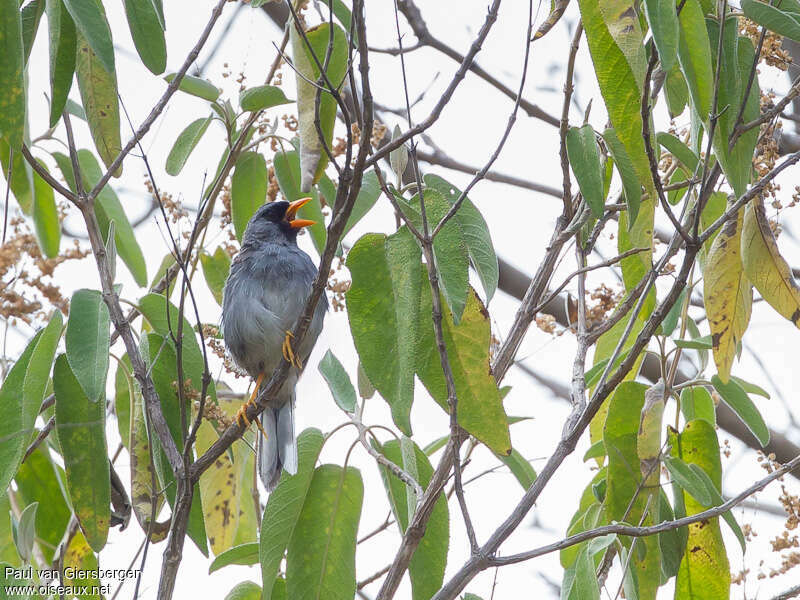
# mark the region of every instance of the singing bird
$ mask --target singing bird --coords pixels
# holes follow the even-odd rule
[[[311,259],[297,244],[297,235],[302,228],[313,225],[314,221],[296,218],[297,211],[311,199],[305,198],[293,202],[277,201],[262,205],[250,220],[244,232],[240,251],[234,259],[224,289],[222,313],[222,330],[226,346],[238,366],[257,381],[250,397],[237,414],[237,420],[245,425],[249,424],[245,414],[247,406],[254,403],[263,380],[270,376],[282,359],[291,363],[288,376],[280,391],[259,416],[261,433],[257,450],[259,475],[267,491],[272,491],[278,483],[283,468],[290,474],[296,473],[298,460],[294,416],[296,383],[322,329],[328,303],[324,293],[317,304],[309,329],[297,348],[293,347],[291,331],[300,315],[310,294],[317,269]]]

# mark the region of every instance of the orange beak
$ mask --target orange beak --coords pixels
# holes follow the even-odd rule
[[[316,222],[312,220],[295,218],[298,211],[301,208],[306,204],[312,200],[309,196],[295,201],[290,204],[286,212],[286,219],[292,228],[298,229],[316,224]]]

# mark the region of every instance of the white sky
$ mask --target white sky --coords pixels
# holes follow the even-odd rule
[[[481,182],[470,195],[488,222],[497,253],[529,274],[536,269],[559,209],[558,199],[495,183]],[[490,157],[505,125],[513,103],[473,75],[468,75],[430,134],[454,159],[480,166]],[[188,123],[209,113],[206,102],[178,92],[143,142],[160,188],[195,207],[205,175],[212,176],[224,143],[222,128],[214,123],[178,178],[166,175],[162,166],[176,136]],[[261,11],[244,7],[205,74],[233,100],[238,94],[235,74],[246,73],[248,85],[261,85],[282,34]],[[522,526],[502,548],[503,555],[524,550],[562,538],[580,492],[593,474],[580,458],[589,444],[585,438],[564,464]],[[557,443],[567,406],[514,368],[503,382],[514,386],[505,403],[508,414],[534,416],[534,420],[512,426],[513,445],[538,469]],[[345,314],[331,312],[298,391],[298,431],[313,425],[327,432],[344,420],[315,366],[330,347],[355,379],[356,359]],[[561,186],[557,130],[520,112],[516,126],[494,169],[557,187]],[[772,372],[777,386],[791,404],[800,385],[800,371],[795,367],[800,335],[763,303],[758,303],[745,340]],[[574,2],[560,24],[533,47],[525,96],[551,113],[560,114],[563,65],[578,10]],[[105,2],[115,39],[120,93],[136,126],[143,120],[166,86],[141,65],[134,53],[121,3]],[[506,3],[477,61],[515,90],[522,64],[527,2]],[[488,537],[520,499],[523,490],[508,472],[501,470],[467,486],[466,494],[480,542]],[[207,576],[208,562],[187,539],[175,597],[222,597],[241,579],[260,581],[259,568],[229,567]],[[448,3],[420,0],[418,4],[432,33],[464,53],[483,21],[487,2]],[[207,21],[214,1],[200,0],[193,2],[165,2],[169,71],[177,71]],[[497,578],[495,598],[556,597],[543,577],[561,583],[557,553],[529,562],[501,569]],[[789,579],[756,581],[758,562],[765,559],[765,571],[780,564],[769,552],[768,539],[780,532],[780,520],[749,510],[737,510],[739,524],[752,523],[758,532],[745,563],[752,572],[746,587],[747,597],[768,597],[789,586]],[[536,371],[566,382],[571,371],[574,342],[569,333],[555,338],[532,327],[517,356]],[[423,119],[458,65],[427,48],[407,55],[410,95],[413,99],[440,75],[414,111],[414,119]],[[35,137],[47,128],[47,23],[43,19],[30,62],[31,134]],[[351,462],[362,470],[366,492],[360,532],[366,533],[382,522],[389,508],[376,466],[364,450],[356,450]],[[377,102],[399,108],[403,102],[399,58],[372,54],[372,86]],[[358,548],[356,577],[363,579],[386,565],[393,557],[399,539],[394,527]],[[447,432],[447,418],[419,387],[412,418],[416,440],[421,446]],[[577,62],[575,98],[582,108],[594,98],[590,123],[601,129],[606,119],[584,40]],[[112,181],[132,221],[144,210],[143,163],[132,156],[126,161],[123,178]],[[125,533],[113,529],[100,561],[103,568],[126,568],[143,536],[134,518]],[[396,47],[392,1],[367,2],[368,35],[371,47]],[[725,493],[735,493],[763,474],[750,452],[742,457],[737,442],[731,460],[723,459]],[[57,279],[66,296],[79,287],[99,287],[92,259],[58,268]],[[137,231],[151,278],[168,248],[153,219]],[[469,553],[458,505],[450,503],[451,545],[446,578],[461,566]],[[518,302],[499,291],[489,306],[495,335],[502,339],[513,319]],[[351,244],[366,231],[392,231],[395,220],[385,199],[346,239]],[[155,597],[164,543],[151,547],[143,583],[143,598]],[[790,426],[786,409],[774,393],[772,400],[755,399],[770,425],[781,432]],[[350,431],[337,434],[323,451],[322,462],[339,462],[354,438]],[[746,350],[734,372],[774,392]],[[389,424],[391,420],[386,404],[376,396],[367,403],[366,422]],[[198,278],[203,321],[218,322],[219,308]],[[466,479],[498,463],[482,446],[465,473]],[[466,590],[489,599],[494,573],[486,570]],[[238,6],[229,3],[197,64],[201,63]],[[786,233],[779,240],[786,256],[800,258],[796,241],[790,238],[790,218],[782,220]],[[122,264],[117,279],[124,284],[123,296],[135,301],[141,294]],[[732,571],[738,571],[743,561],[736,544],[726,532]],[[18,348],[30,330],[9,331],[9,349]],[[430,168],[458,185],[465,185],[469,176]],[[766,73],[761,80],[786,90],[784,75]],[[77,123],[79,147],[92,147],[85,124]],[[797,172],[792,168],[782,179],[787,200]],[[559,271],[563,276],[576,268],[568,250]],[[287,96],[293,97],[293,72],[283,68]],[[124,451],[117,464],[124,480],[128,480],[128,457]],[[761,501],[775,504],[777,485],[758,496]],[[109,448],[117,446],[116,423],[108,423]],[[212,228],[206,241],[211,252],[222,238]],[[590,278],[590,286],[615,280],[607,273]],[[603,246],[606,258],[616,254],[607,234]],[[73,211],[68,226],[79,231],[81,223]],[[396,597],[410,598],[410,587],[406,581]],[[572,122],[580,123],[583,113],[573,107]],[[221,76],[226,61],[234,75],[226,79]],[[129,582],[120,597],[131,597],[133,585]],[[655,114],[665,130],[663,106]],[[123,142],[131,136],[123,117]],[[537,19],[542,21],[549,3],[544,2]],[[375,584],[364,590],[373,598],[378,588]],[[735,597],[742,597],[742,587],[733,587]],[[243,390],[243,380],[229,382]],[[800,442],[796,429],[789,437]],[[410,31],[405,44],[414,43]],[[795,479],[787,485],[798,490]],[[51,143],[48,149],[64,151]]]

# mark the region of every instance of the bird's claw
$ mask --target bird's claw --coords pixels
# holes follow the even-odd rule
[[[248,418],[246,413],[248,406],[256,406],[255,398],[256,398],[262,382],[264,378],[264,374],[262,372],[257,379],[255,387],[247,402],[240,407],[235,416],[235,422],[246,428],[252,423]],[[266,440],[268,436],[261,423],[257,418],[254,422]]]
[[[300,370],[302,370],[303,366],[301,359],[294,353],[291,342],[294,337],[291,331],[287,331],[282,346],[282,355],[285,360]]]

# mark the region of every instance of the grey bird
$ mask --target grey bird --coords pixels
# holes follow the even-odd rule
[[[239,411],[237,419],[249,424],[243,410],[255,400],[262,381],[270,376],[282,359],[291,362],[289,373],[280,391],[259,416],[261,433],[257,451],[259,475],[266,489],[271,492],[277,485],[283,468],[290,474],[296,473],[298,460],[294,416],[296,383],[322,329],[328,303],[324,293],[317,304],[309,329],[297,349],[292,346],[291,332],[307,301],[317,269],[311,259],[296,243],[299,230],[315,222],[296,218],[297,211],[311,199],[305,198],[291,203],[283,201],[270,202],[260,207],[250,220],[244,233],[240,251],[234,259],[224,289],[222,313],[222,330],[226,346],[238,366],[256,380],[255,388],[248,402]]]

